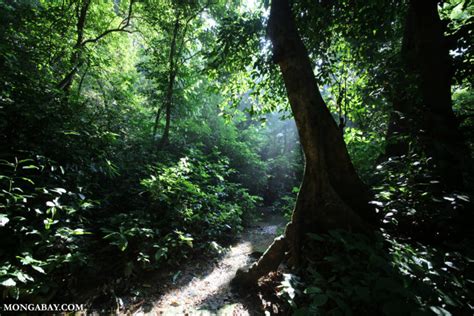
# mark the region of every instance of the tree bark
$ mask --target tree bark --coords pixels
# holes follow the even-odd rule
[[[70,58],[71,69],[57,85],[60,90],[61,88],[64,92],[68,93],[75,77],[83,63],[82,56],[84,47],[88,44],[97,42],[109,34],[116,32],[128,32],[127,28],[130,24],[134,0],[130,0],[127,17],[120,23],[119,27],[113,29],[109,29],[94,38],[84,39],[84,31],[87,20],[87,14],[92,0],[81,0],[77,2],[76,11],[77,20],[76,27],[76,42],[73,48],[73,51]]]
[[[165,115],[165,125],[162,137],[158,145],[158,148],[161,149],[169,143],[169,136],[171,121],[171,111],[173,102],[173,98],[174,86],[177,70],[176,54],[177,40],[180,24],[180,16],[178,11],[176,17],[172,37],[170,48],[169,61],[168,83],[164,101]]]
[[[459,128],[459,123],[452,109],[451,88],[453,72],[448,43],[444,35],[444,29],[438,13],[437,5],[438,1],[431,0],[419,1],[410,0],[410,8],[413,12],[413,16],[415,27],[415,65],[418,65],[418,70],[420,77],[419,84],[420,92],[423,102],[422,129],[423,127],[422,142],[426,152],[435,159],[439,173],[444,182],[449,188],[458,189],[463,188],[463,171],[468,154],[468,150],[463,136]]]
[[[186,17],[185,12],[177,8],[176,9],[176,17],[170,47],[168,74],[168,83],[164,100],[165,118],[165,125],[162,137],[158,145],[158,150],[169,144],[169,138],[171,122],[171,112],[173,105],[173,100],[175,80],[178,73],[178,59],[181,58],[183,51],[186,45],[186,34],[192,20],[197,17],[204,9],[208,7],[209,3],[208,1],[206,4]],[[156,122],[158,122],[161,109],[157,115]],[[180,43],[178,43],[178,36],[181,36]],[[194,55],[189,57],[190,58],[194,57]],[[180,15],[184,12],[183,16]]]
[[[76,44],[74,45],[72,54],[70,58],[70,63],[72,67],[71,71],[65,76],[63,80],[58,84],[59,88],[66,92],[69,91],[73,81],[73,79],[77,72],[80,66],[83,46],[82,44],[84,39],[84,30],[87,19],[88,10],[90,5],[91,0],[82,0],[84,1],[79,1],[76,7],[76,14],[77,18],[76,29]]]
[[[435,169],[446,187],[452,189],[461,189],[463,185],[463,170],[469,158],[469,152],[462,134],[459,128],[459,122],[452,109],[451,88],[453,74],[448,42],[444,35],[444,29],[437,10],[438,0],[410,0],[406,18],[404,36],[401,55],[403,66],[402,70],[403,74],[396,78],[400,85],[399,97],[395,99],[394,106],[396,113],[392,116],[387,137],[390,141],[396,133],[407,136],[411,135],[418,139],[421,146],[426,155],[434,158]],[[408,141],[392,141],[387,147],[387,155],[399,155],[408,153]]]
[[[152,137],[153,141],[155,139],[158,128],[159,122],[161,117],[162,107],[159,107],[159,108],[155,117],[155,120],[153,128]]]
[[[332,229],[342,229],[361,232],[369,232],[375,219],[375,212],[369,204],[370,195],[368,190],[356,173],[349,156],[341,133],[321,95],[307,51],[298,33],[288,0],[273,0],[267,30],[273,46],[273,61],[279,65],[284,81],[306,160],[304,177],[293,213],[291,221],[286,228],[284,238],[286,246],[282,246],[282,241],[275,241],[259,261],[247,273],[239,272],[233,284],[248,283],[255,283],[258,278],[264,275],[279,264],[267,258],[283,258],[282,254],[276,255],[283,250],[288,251],[289,263],[294,266],[301,266],[302,258],[300,250],[308,232],[320,233]]]

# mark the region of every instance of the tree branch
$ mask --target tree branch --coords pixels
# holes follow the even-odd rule
[[[80,44],[83,48],[86,44],[91,43],[95,43],[107,35],[114,32],[125,32],[129,33],[132,32],[126,29],[130,24],[131,19],[134,0],[130,0],[127,17],[121,21],[121,22],[117,28],[111,29],[105,31],[99,35],[97,37],[85,40]]]
[[[72,60],[72,68],[68,74],[58,83],[58,87],[63,90],[67,91],[71,85],[74,77],[77,73],[80,67],[84,63],[81,59],[82,51],[88,43],[95,43],[107,35],[114,32],[132,32],[126,29],[130,24],[131,19],[132,15],[133,4],[135,0],[130,0],[127,17],[120,22],[118,28],[106,30],[101,34],[94,38],[83,40],[85,23],[88,9],[91,1],[89,0],[85,0],[80,8],[79,5],[76,9],[76,13],[78,17],[77,28],[77,41],[74,47],[75,52],[73,53]]]

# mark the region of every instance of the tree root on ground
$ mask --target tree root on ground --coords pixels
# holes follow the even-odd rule
[[[253,264],[248,270],[240,269],[237,272],[234,278],[231,282],[232,287],[237,290],[241,290],[256,286],[259,278],[267,274],[271,271],[275,271],[285,258],[288,247],[287,240],[285,236],[276,237],[273,242],[256,263]]]

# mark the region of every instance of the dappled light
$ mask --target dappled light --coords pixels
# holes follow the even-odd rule
[[[203,315],[215,313],[236,313],[244,315],[251,315],[254,311],[252,307],[249,312],[248,302],[234,294],[230,286],[231,281],[239,268],[244,268],[256,260],[271,243],[277,235],[278,229],[283,228],[284,221],[281,216],[269,213],[266,209],[263,214],[264,220],[240,235],[238,242],[230,247],[228,251],[214,261],[201,263],[207,267],[189,265],[184,271],[179,270],[179,276],[173,281],[174,285],[164,289],[164,293],[155,300],[144,302],[142,307],[133,314],[140,315],[149,313],[153,314],[162,312],[166,315],[193,313],[202,313]]]
[[[264,0],[230,1],[210,0],[8,0],[0,1],[0,314],[41,315],[278,315],[441,315],[474,315],[474,138],[473,48],[474,2],[466,0],[368,0],[364,1]]]

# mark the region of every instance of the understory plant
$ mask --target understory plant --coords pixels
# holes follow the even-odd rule
[[[345,231],[331,231],[325,234],[312,234],[308,236],[309,243],[305,253],[314,254],[307,258],[307,269],[301,273],[305,276],[305,284],[295,283],[293,292],[298,294],[290,301],[294,306],[295,315],[453,315],[467,315],[472,312],[473,270],[472,254],[462,254],[458,252],[443,252],[443,250],[417,243],[398,240],[386,233],[378,233],[373,241],[364,235],[356,234]]]

